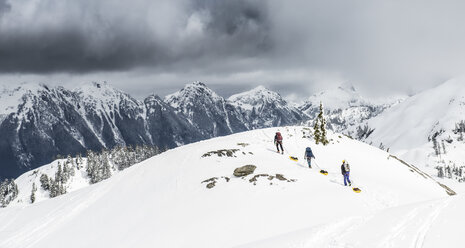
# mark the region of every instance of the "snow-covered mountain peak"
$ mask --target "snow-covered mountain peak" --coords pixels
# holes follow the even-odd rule
[[[272,91],[268,89],[263,86],[258,86],[251,90],[230,96],[228,100],[233,104],[247,110],[252,110],[252,108],[260,109],[266,104],[285,105],[286,103],[280,95],[276,92]]]
[[[140,108],[144,105],[139,101],[135,99],[128,94],[114,87],[110,84],[106,82],[94,82],[87,84],[85,84],[73,90],[89,109],[93,109],[98,112],[102,112],[109,113],[115,110],[119,112],[121,108],[133,110],[136,112],[141,112]]]
[[[5,119],[7,115],[13,114],[17,114],[20,112],[28,112],[33,106],[37,102],[35,99],[38,97],[46,98],[50,95],[56,93],[56,89],[48,86],[44,84],[30,83],[22,83],[19,85],[12,86],[10,87],[4,86],[2,90],[0,90],[0,123]]]
[[[298,123],[307,118],[307,116],[295,107],[291,106],[277,93],[268,89],[263,86],[260,86],[248,91],[230,96],[228,99],[230,103],[241,111],[243,116],[250,121],[252,128],[267,127],[284,125],[294,123]]]
[[[320,102],[322,102],[325,108],[331,110],[344,109],[350,106],[358,106],[370,104],[355,90],[354,86],[341,85],[333,89],[322,91],[313,95],[307,100],[307,104],[311,104],[314,106],[319,106]]]
[[[189,101],[197,101],[200,99],[209,99],[213,101],[220,101],[224,99],[209,88],[203,83],[198,81],[192,83],[186,84],[183,89],[172,94],[166,96],[165,101],[169,103],[174,105],[174,107],[178,107],[176,105],[182,102]]]
[[[122,97],[126,97],[131,98],[128,94],[110,85],[109,83],[105,82],[100,83],[96,82],[91,82],[93,83],[85,84],[73,90],[73,91],[78,93],[82,98],[97,100],[106,103],[119,103]]]

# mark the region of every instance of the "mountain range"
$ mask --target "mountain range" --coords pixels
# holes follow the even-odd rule
[[[69,155],[83,154],[88,150],[98,151],[119,146],[152,145],[163,149],[167,149],[209,138],[259,128],[295,124],[308,120],[308,116],[296,108],[291,106],[278,94],[262,87],[225,99],[214,92],[201,82],[187,84],[183,89],[162,99],[154,94],[140,101],[106,83],[94,83],[72,90],[61,87],[51,87],[41,84],[24,84],[13,88],[3,89],[0,93],[0,137],[0,178],[10,178],[50,162],[58,155]],[[254,105],[251,109],[246,107]]]
[[[352,85],[344,85],[314,94],[301,104],[286,101],[281,95],[262,86],[225,98],[216,93],[201,82],[190,83],[180,90],[163,98],[153,94],[140,101],[106,83],[93,83],[71,90],[60,87],[51,87],[41,84],[25,84],[0,91],[0,178],[12,178],[37,167],[52,162],[57,155],[69,155],[84,154],[88,150],[98,151],[120,146],[152,145],[163,150],[214,137],[256,129],[299,124],[313,126],[313,120],[319,111],[319,103],[323,103],[329,129],[390,151],[404,159],[430,169],[429,174],[436,174],[436,166],[452,165],[459,167],[465,164],[448,162],[461,157],[457,152],[462,145],[465,119],[461,117],[465,93],[461,89],[461,80],[457,78],[437,87],[410,97],[404,96],[373,100],[362,97]]]

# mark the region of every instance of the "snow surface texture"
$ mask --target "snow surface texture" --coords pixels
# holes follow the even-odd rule
[[[303,127],[283,127],[278,129],[283,134],[285,155],[277,154],[273,142],[273,136],[277,128],[250,131],[199,142],[173,149],[131,167],[100,183],[48,200],[41,201],[28,206],[11,206],[0,210],[0,247],[16,248],[33,247],[96,247],[317,247],[434,247],[439,244],[449,247],[459,247],[459,217],[450,225],[446,222],[461,211],[465,202],[462,197],[448,197],[444,189],[429,177],[424,177],[391,157],[386,152],[360,142],[329,132],[331,143],[327,146],[316,145],[308,137],[310,129]],[[362,193],[355,193],[348,187],[343,187],[340,165],[344,158],[350,163],[353,184],[362,189]],[[253,174],[242,178],[231,175],[235,168],[250,164],[257,166]],[[308,168],[302,157],[307,146],[311,146],[316,157],[313,170]],[[217,177],[215,187],[208,189],[205,181]],[[330,172],[326,177],[318,172],[318,166]],[[299,162],[290,161],[289,155],[298,156]],[[451,238],[443,242],[442,236]],[[29,180],[27,176],[17,180]]]
[[[465,79],[455,79],[446,82],[436,87],[409,98],[403,102],[387,110],[378,116],[367,121],[367,125],[375,131],[365,141],[377,146],[382,143],[385,148],[389,148],[391,152],[416,165],[420,166],[432,175],[436,175],[437,171],[433,168],[439,165],[446,165],[465,166],[465,157],[463,152],[465,149],[465,143],[463,140],[463,132],[453,132],[456,128],[456,124],[465,121]],[[433,139],[437,141],[436,150],[434,143]]]

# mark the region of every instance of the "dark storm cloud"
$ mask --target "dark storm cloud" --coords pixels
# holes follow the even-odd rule
[[[232,39],[225,39],[230,45],[237,46],[240,44],[233,44],[233,42],[243,42],[253,48],[250,52],[257,53],[267,49],[271,44],[268,36],[269,28],[269,22],[266,4],[266,2],[245,0],[229,1],[205,0],[196,0],[194,3],[194,8],[199,11],[205,10],[209,14],[210,18],[207,24],[207,29],[212,37],[225,38],[234,38]]]
[[[37,34],[18,34],[11,36],[5,36],[0,38],[0,70],[7,72],[36,72],[41,73],[57,71],[80,72],[99,70],[116,70],[126,68],[130,68],[139,64],[150,62],[155,62],[156,58],[151,56],[151,53],[156,53],[157,47],[151,45],[140,41],[135,41],[124,35],[119,35],[106,40],[107,45],[97,52],[92,47],[93,45],[88,42],[86,34],[78,30],[55,30],[51,31],[44,31]]]
[[[267,38],[268,27],[266,14],[255,1],[197,1],[193,2],[173,1],[136,1],[132,4],[116,3],[109,2],[96,4],[91,1],[41,0],[41,4],[30,6],[26,4],[13,6],[13,11],[20,13],[22,8],[34,8],[31,18],[26,17],[20,18],[12,12],[4,16],[4,29],[0,29],[0,72],[30,72],[34,73],[106,71],[125,70],[137,67],[153,67],[157,70],[175,70],[179,67],[197,61],[233,57],[251,56],[264,52],[269,46]],[[4,12],[10,9],[10,5],[1,0],[0,9]],[[18,23],[13,23],[15,17]]]
[[[348,81],[359,89],[378,94],[405,92],[413,93],[465,73],[465,14],[465,1],[457,0],[440,1],[432,0],[387,1],[343,0],[162,0],[103,1],[86,0],[0,0],[0,76],[20,74],[22,78],[34,78],[32,74],[43,76],[40,81],[49,81],[56,74],[72,73],[73,81],[104,80],[115,81],[118,87],[130,89],[136,84],[139,92],[156,88],[178,88],[190,81],[199,80],[216,86],[229,84],[223,91],[233,93],[248,86],[264,84],[273,88],[291,91],[295,89],[299,94],[307,95],[318,89]],[[58,79],[68,78],[59,74]],[[125,86],[129,80],[132,86]]]

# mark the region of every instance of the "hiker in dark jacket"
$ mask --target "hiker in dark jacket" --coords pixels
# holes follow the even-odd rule
[[[347,161],[343,160],[342,162],[343,162],[341,166],[341,172],[344,178],[344,185],[347,186],[347,181],[349,184],[349,186],[351,186],[351,182],[349,178],[350,174],[350,167]]]
[[[283,138],[280,132],[276,132],[274,139],[274,142],[277,148],[277,152],[279,153],[280,152],[279,147],[281,148],[281,153],[283,154],[284,151],[283,148],[282,142]]]
[[[311,159],[314,158],[315,158],[315,157],[310,147],[307,147],[305,152],[304,159],[307,160],[307,161],[309,168],[313,168],[311,166]]]

